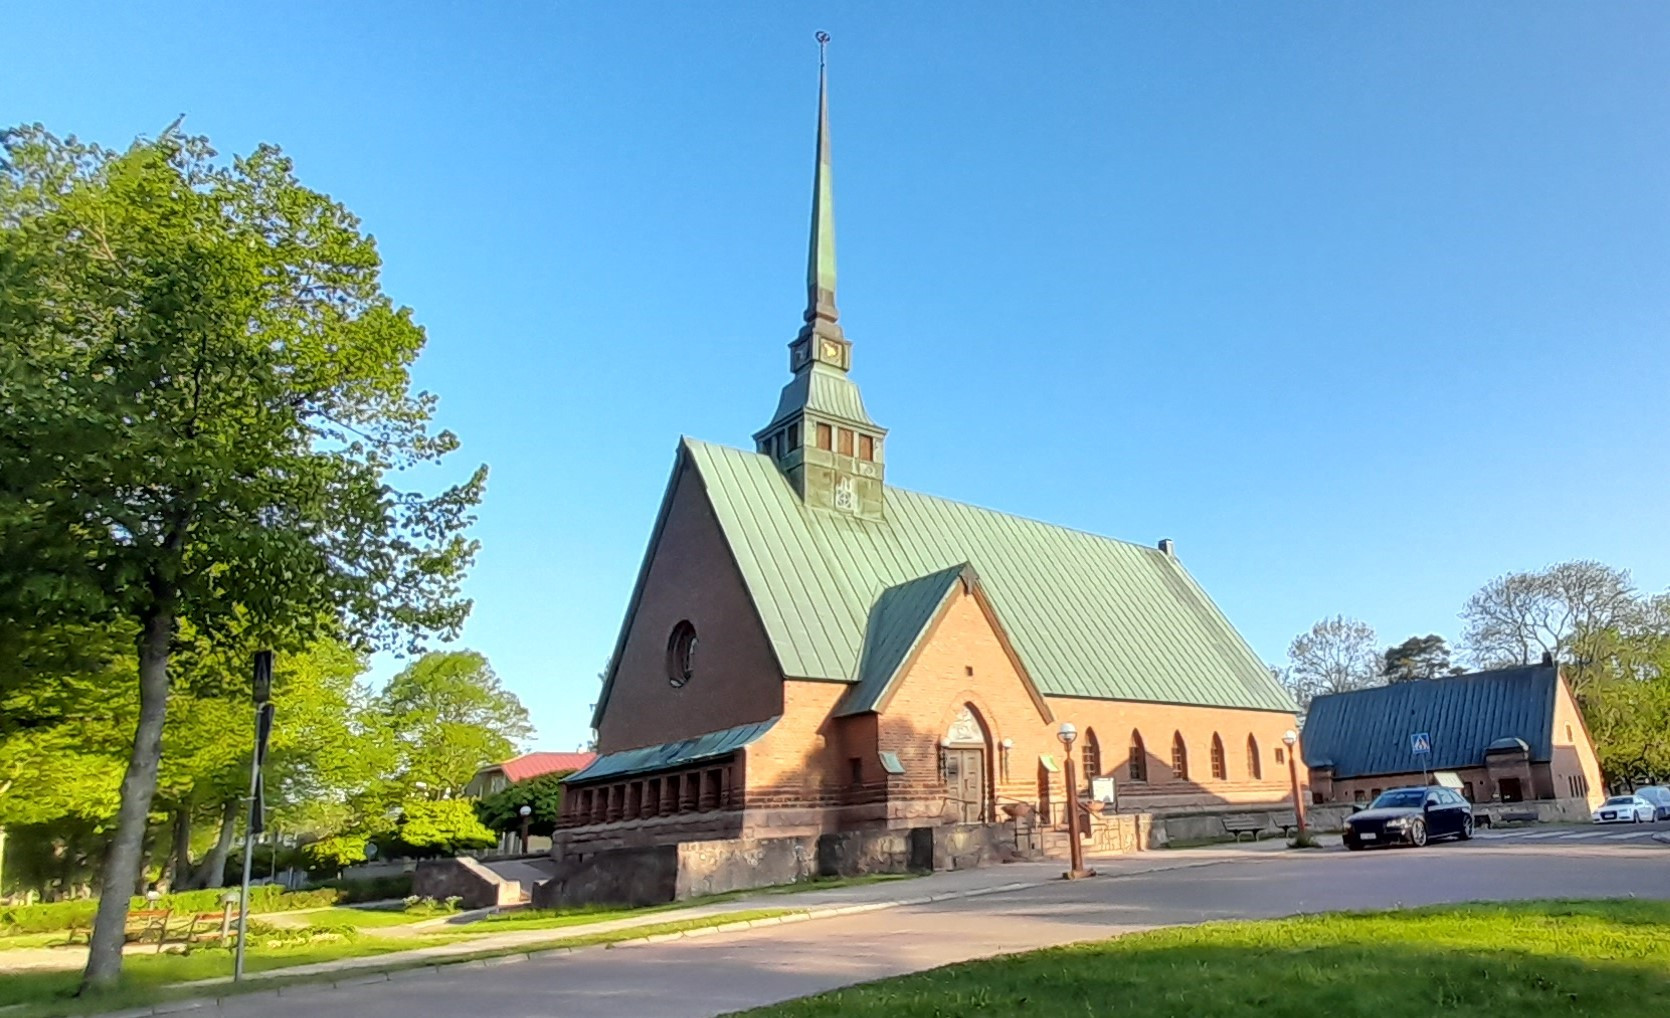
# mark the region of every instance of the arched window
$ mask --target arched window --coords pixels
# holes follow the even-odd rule
[[[1137,782],[1144,782],[1148,781],[1146,765],[1146,753],[1144,744],[1139,732],[1133,729],[1129,750],[1128,779]]]
[[[1085,733],[1082,748],[1082,765],[1085,785],[1088,788],[1094,778],[1101,776],[1102,770],[1099,743],[1093,729],[1087,729]]]
[[[1211,769],[1212,777],[1217,780],[1227,780],[1227,771],[1225,755],[1223,744],[1218,733],[1213,733],[1211,745]]]
[[[1257,741],[1253,735],[1249,734],[1247,741],[1247,761],[1249,777],[1254,780],[1261,780],[1261,761]]]
[[[693,664],[698,641],[695,628],[687,619],[677,623],[670,634],[667,653],[667,670],[669,681],[674,687],[681,687],[687,683],[693,674]]]
[[[1187,781],[1189,776],[1188,771],[1187,749],[1181,734],[1178,730],[1174,735],[1172,746],[1172,768],[1174,779]]]

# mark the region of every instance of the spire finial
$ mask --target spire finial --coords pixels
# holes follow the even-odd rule
[[[815,177],[807,275],[808,299],[801,339],[817,336],[844,342],[835,303],[836,266],[832,158],[827,106],[827,47],[830,37],[826,31],[818,31],[815,36],[819,46],[819,87]]]

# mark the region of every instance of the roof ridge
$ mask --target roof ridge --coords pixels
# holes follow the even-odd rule
[[[938,495],[884,482],[883,487],[889,494],[894,492],[1016,520],[1134,548],[1157,556],[1165,554],[1154,546],[1085,529],[999,509],[973,502],[960,500],[948,496]],[[765,454],[685,435],[680,437],[682,441],[722,450],[744,456],[756,457],[770,461],[771,457]]]

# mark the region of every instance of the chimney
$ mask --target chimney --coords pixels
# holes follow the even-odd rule
[[[1168,538],[1158,540],[1158,549],[1164,554],[1169,557],[1175,558],[1174,543],[1172,539]]]

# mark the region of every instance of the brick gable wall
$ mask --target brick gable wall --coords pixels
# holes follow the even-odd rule
[[[622,650],[614,684],[599,721],[598,748],[603,753],[673,741],[769,718],[783,711],[782,678],[768,640],[695,469],[685,461],[674,482],[663,527],[650,552],[650,563]],[[698,636],[693,678],[680,689],[669,684],[667,669],[668,639],[680,620],[693,622]]]

